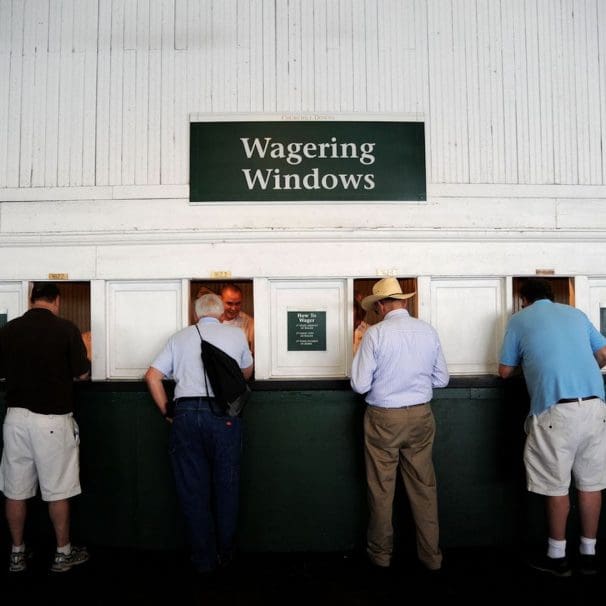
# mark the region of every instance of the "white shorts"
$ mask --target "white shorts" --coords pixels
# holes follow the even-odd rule
[[[606,488],[606,405],[598,397],[590,400],[556,404],[537,416],[529,416],[526,421],[525,428],[527,435],[524,451],[524,461],[526,469],[528,491],[549,496],[562,496],[568,494],[572,475],[577,489],[583,491],[599,491]]]
[[[25,500],[36,495],[38,482],[43,501],[55,501],[69,498],[81,493],[79,478],[79,429],[71,413],[60,415],[49,415],[34,413],[24,408],[8,407],[3,427],[4,448],[0,465],[0,489],[6,497],[15,500]]]

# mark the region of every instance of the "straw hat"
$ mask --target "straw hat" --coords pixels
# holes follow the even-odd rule
[[[372,290],[373,294],[366,297],[362,300],[361,305],[364,310],[369,311],[371,310],[375,302],[387,298],[404,300],[412,297],[417,293],[403,293],[400,285],[397,279],[392,277],[388,277],[381,280],[374,284]]]

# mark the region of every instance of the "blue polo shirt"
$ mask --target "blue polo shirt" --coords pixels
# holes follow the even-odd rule
[[[522,366],[531,401],[530,414],[537,415],[546,410],[563,398],[585,397],[593,395],[604,399],[604,379],[593,353],[606,345],[606,338],[600,334],[583,312],[571,306],[555,303],[547,299],[541,299],[512,316],[507,327],[501,352],[500,363],[509,366]]]

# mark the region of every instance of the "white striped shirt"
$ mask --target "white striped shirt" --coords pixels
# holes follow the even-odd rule
[[[351,386],[355,392],[366,395],[365,399],[368,404],[379,407],[394,408],[424,403],[432,400],[433,388],[445,387],[450,379],[437,331],[425,322],[411,317],[406,309],[397,309],[388,313],[381,322],[368,328],[353,361],[351,376]]]

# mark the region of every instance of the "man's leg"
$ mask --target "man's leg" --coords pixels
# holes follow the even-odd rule
[[[214,446],[211,465],[213,470],[212,477],[213,492],[212,500],[214,506],[216,539],[218,556],[220,565],[229,565],[235,555],[235,550],[239,502],[240,474],[240,464],[242,445],[242,422],[240,418],[216,417],[210,417],[208,423]]]
[[[53,526],[56,538],[57,546],[59,548],[66,546],[70,541],[70,505],[68,499],[61,499],[63,500],[52,501],[48,503],[49,516]]]
[[[407,418],[406,426],[409,432],[407,436],[406,445],[400,452],[400,470],[407,493],[416,529],[418,559],[430,570],[439,570],[442,565],[442,554],[439,544],[439,527],[436,479],[432,457],[432,450],[435,433],[435,419],[429,406],[413,407],[406,410]]]
[[[580,517],[581,532],[583,537],[594,540],[597,536],[602,500],[602,495],[601,491],[578,491],[578,498]]]
[[[556,541],[562,541],[566,539],[566,526],[570,507],[568,494],[560,496],[546,496],[546,511],[548,523],[549,537]]]
[[[364,419],[365,461],[368,494],[369,516],[369,521],[367,533],[367,550],[370,560],[378,566],[386,567],[390,565],[393,548],[393,527],[392,522],[398,454],[398,446],[390,443],[393,441],[390,410],[368,407]]]
[[[27,511],[27,500],[17,500],[6,498],[5,507],[5,512],[9,529],[14,547],[23,545],[24,539],[24,529]]]

